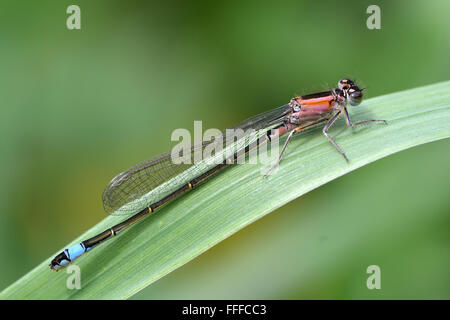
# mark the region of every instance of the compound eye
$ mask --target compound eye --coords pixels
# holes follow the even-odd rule
[[[362,101],[363,97],[363,94],[361,90],[352,88],[348,90],[349,103],[353,106],[359,105]]]
[[[353,86],[354,86],[354,82],[352,80],[345,78],[344,78],[340,80],[338,84],[339,88],[343,90],[346,90]]]

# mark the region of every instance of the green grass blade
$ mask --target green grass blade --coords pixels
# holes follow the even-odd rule
[[[370,99],[360,106],[351,108],[350,113],[354,121],[372,118],[388,120],[388,125],[375,124],[355,129],[347,129],[344,122],[340,120],[329,132],[347,153],[351,163],[346,162],[317,129],[299,136],[290,143],[277,174],[265,179],[260,175],[261,165],[243,165],[230,168],[196,190],[169,205],[114,239],[108,241],[74,262],[81,268],[81,290],[68,290],[65,283],[69,275],[65,271],[55,272],[47,268],[52,256],[2,292],[0,299],[119,299],[128,297],[194,258],[227,237],[286,203],[336,178],[378,159],[414,146],[450,137],[450,81]],[[71,243],[77,243],[118,222],[124,218],[110,216]]]

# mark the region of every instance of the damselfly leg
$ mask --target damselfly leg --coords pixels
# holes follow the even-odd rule
[[[349,161],[345,153],[335,141],[328,133],[329,128],[331,127],[340,116],[341,115],[341,111],[339,110],[328,122],[324,127],[322,130],[322,131],[325,136],[333,145],[337,150],[344,158],[348,163]]]
[[[356,126],[372,122],[381,122],[385,124],[387,124],[387,121],[385,120],[380,120],[372,119],[364,120],[353,123],[352,122],[350,118],[348,113],[347,108],[342,108],[344,109],[344,113],[347,126],[352,127],[356,127]]]
[[[299,133],[306,130],[316,126],[319,124],[324,122],[328,120],[329,119],[325,118],[303,126],[296,127],[296,128],[291,130],[276,161],[272,166],[264,175],[264,177],[266,177],[272,174],[274,170],[278,167],[284,153],[288,144],[291,140],[293,136],[295,133]]]

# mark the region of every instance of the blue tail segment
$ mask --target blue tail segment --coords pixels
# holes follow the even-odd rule
[[[51,262],[49,266],[50,266],[50,268],[54,270],[58,270],[68,265],[69,263],[77,258],[92,248],[86,248],[83,242],[66,249],[55,257]]]
[[[87,251],[83,243],[80,243],[76,245],[69,248],[65,250],[67,257],[72,261]]]

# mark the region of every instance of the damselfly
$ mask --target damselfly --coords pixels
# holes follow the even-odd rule
[[[106,212],[110,214],[135,214],[122,222],[78,244],[66,249],[55,257],[50,264],[50,269],[57,270],[66,266],[72,261],[99,244],[126,229],[171,201],[194,189],[217,173],[231,164],[241,155],[247,153],[251,148],[250,143],[242,145],[241,149],[217,163],[205,165],[205,162],[188,164],[175,164],[172,160],[170,152],[157,156],[132,167],[113,178],[106,188],[103,193],[103,204]],[[347,126],[352,127],[370,122],[387,122],[383,120],[364,120],[353,123],[350,119],[347,109],[347,104],[355,106],[361,103],[363,96],[363,91],[352,80],[344,78],[338,82],[338,88],[327,91],[292,98],[289,103],[246,120],[236,127],[236,129],[253,129],[260,133],[258,137],[265,136],[265,142],[269,142],[275,137],[279,137],[289,133],[276,162],[269,171],[277,167],[286,148],[293,135],[320,124],[324,124],[322,131],[325,136],[345,159],[349,161],[345,153],[332,137],[328,134],[328,130],[340,116],[344,115]],[[201,152],[210,143],[204,143],[199,146],[195,146],[190,149],[193,154],[198,148]]]

